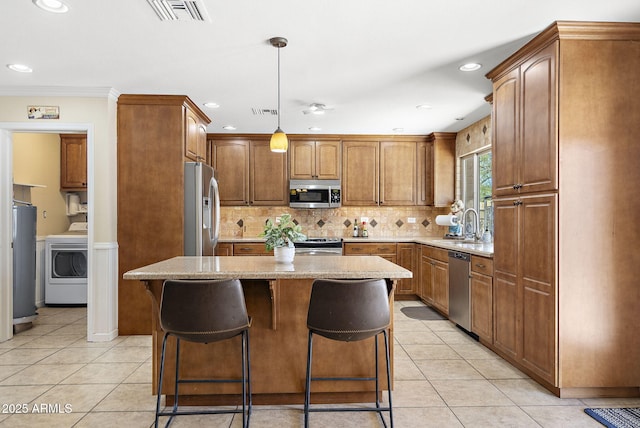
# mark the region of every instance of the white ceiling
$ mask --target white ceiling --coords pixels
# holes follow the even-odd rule
[[[2,0],[0,23],[0,95],[33,94],[33,87],[42,87],[43,94],[55,87],[59,91],[109,87],[121,93],[172,94],[189,95],[212,120],[208,132],[271,133],[276,128],[276,116],[252,114],[252,109],[277,109],[277,51],[267,40],[275,36],[287,37],[289,45],[281,50],[281,128],[288,133],[309,133],[312,125],[323,129],[312,133],[391,134],[396,127],[406,134],[424,134],[436,131],[458,131],[491,113],[484,97],[492,91],[485,74],[555,20],[640,22],[639,0],[390,0],[200,0],[211,18],[211,22],[160,21],[146,0],[65,0],[71,9],[66,15],[48,13],[35,7],[30,0]],[[310,103],[322,103],[334,109],[321,116],[301,113]],[[19,74],[3,66],[10,63],[22,63],[33,67],[33,74]],[[457,66],[470,61],[482,63],[482,70],[463,74]],[[208,109],[202,105],[209,100],[220,104],[219,109]],[[432,106],[428,111],[415,109],[420,103]],[[223,131],[223,125],[235,125],[236,131]]]

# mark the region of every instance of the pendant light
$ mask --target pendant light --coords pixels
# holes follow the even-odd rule
[[[286,38],[282,37],[274,37],[270,39],[271,46],[278,48],[278,87],[277,110],[278,125],[270,140],[270,150],[273,152],[277,152],[282,153],[287,151],[288,147],[288,139],[285,133],[280,129],[280,48],[286,47],[288,42]]]

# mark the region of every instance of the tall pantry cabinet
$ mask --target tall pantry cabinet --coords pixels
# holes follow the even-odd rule
[[[640,251],[628,251],[640,238],[640,229],[631,216],[640,211],[640,145],[637,140],[640,133],[640,23],[601,23],[555,22],[520,50],[486,75],[493,81],[494,243],[494,336],[492,348],[559,396],[578,397],[640,395],[640,335],[635,333],[640,325],[640,286]]]
[[[119,277],[118,296],[118,321],[119,335],[151,334],[152,324],[152,310],[151,301],[143,284],[135,281],[123,281],[122,276],[126,271],[183,254],[184,248],[183,234],[184,216],[184,163],[204,157],[206,133],[201,132],[211,120],[186,96],[144,95],[121,95],[118,100],[117,120],[118,160],[118,216],[117,220]]]

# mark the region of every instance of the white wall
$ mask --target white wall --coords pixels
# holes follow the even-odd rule
[[[117,336],[117,157],[116,123],[117,95],[113,90],[104,88],[85,90],[50,88],[29,88],[6,90],[0,89],[0,141],[0,154],[2,158],[0,172],[0,252],[0,342],[11,337],[12,301],[11,279],[9,275],[11,268],[11,201],[12,146],[13,132],[45,132],[86,131],[88,143],[88,208],[92,214],[89,218],[89,275],[87,336],[90,341],[110,340]],[[59,106],[60,118],[55,120],[46,119],[32,120],[27,119],[27,110],[29,105]]]

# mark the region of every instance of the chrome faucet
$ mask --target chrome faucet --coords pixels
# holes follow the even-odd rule
[[[473,238],[476,240],[480,240],[481,236],[479,222],[479,215],[477,211],[473,208],[468,208],[463,212],[461,223],[462,221],[463,236],[467,239],[466,226],[466,216],[469,211],[475,214],[475,218],[473,234]]]

